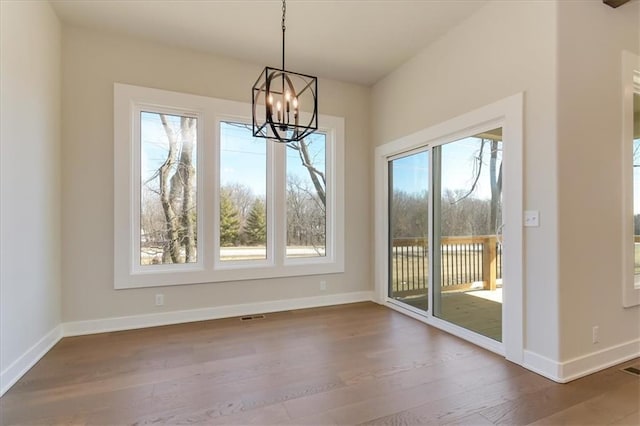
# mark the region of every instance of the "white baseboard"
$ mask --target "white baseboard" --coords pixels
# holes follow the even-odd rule
[[[524,350],[523,357],[523,362],[522,366],[534,372],[559,383],[564,383],[561,377],[561,372],[560,363],[556,361],[528,350]]]
[[[58,325],[43,337],[10,365],[5,370],[0,373],[0,397],[10,388],[49,351],[63,336],[63,329],[62,325]]]
[[[566,383],[585,376],[635,358],[640,357],[640,339],[636,339],[628,342],[607,348],[562,362],[555,361],[530,351],[525,351],[524,362],[524,367],[559,383]]]
[[[565,382],[571,381],[603,369],[613,366],[640,356],[640,339],[636,339],[625,343],[617,345],[589,354],[571,359],[561,364],[561,376]]]
[[[257,314],[326,306],[367,301],[372,301],[373,293],[369,291],[334,294],[330,295],[242,304],[190,310],[163,312],[162,313],[108,318],[64,323],[64,336],[73,336],[134,329],[216,319]]]

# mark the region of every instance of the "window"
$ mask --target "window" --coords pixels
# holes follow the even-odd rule
[[[286,185],[287,233],[286,256],[291,259],[295,258],[326,257],[326,209],[327,205],[326,194],[326,135],[320,132],[309,136],[305,140],[287,145],[286,170]]]
[[[263,139],[253,138],[251,128],[244,123],[220,122],[220,214],[219,227],[220,261],[254,260],[267,259],[267,216],[266,212],[267,168],[267,145]]]
[[[321,130],[298,143],[281,144],[252,137],[250,121],[251,105],[211,98],[120,84],[115,84],[114,95],[114,281],[115,289],[333,273],[344,272],[343,154],[344,119],[320,115]]]
[[[640,287],[640,279],[640,93],[634,93],[633,99],[634,111],[634,130],[632,142],[633,156],[633,203],[634,243],[634,287]]]
[[[624,197],[624,214],[623,239],[624,243],[623,264],[624,275],[622,292],[623,306],[628,307],[640,305],[640,56],[627,52],[623,52],[622,71],[623,115],[622,143],[625,167],[623,167]]]
[[[140,265],[177,264],[197,262],[197,163],[197,117],[186,115],[176,115],[160,111],[156,108],[156,112],[140,111],[139,119],[140,129],[140,211],[139,225],[135,228],[140,230],[139,246]]]

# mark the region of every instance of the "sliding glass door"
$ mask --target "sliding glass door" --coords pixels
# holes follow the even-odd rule
[[[497,128],[474,136],[393,157],[388,159],[389,256],[388,261],[389,279],[388,296],[396,301],[496,341],[502,341],[502,190],[503,183],[502,162],[502,128]]]
[[[437,317],[497,341],[502,341],[502,188],[503,184],[502,161],[502,130],[498,128],[484,133],[442,145],[433,148],[434,214],[433,234],[435,251],[439,257],[434,263],[435,268],[433,284],[433,315]]]
[[[388,166],[389,195],[388,199],[389,219],[389,297],[424,311],[428,310],[429,258],[428,220],[429,214],[429,153],[424,151],[401,155],[390,160]]]

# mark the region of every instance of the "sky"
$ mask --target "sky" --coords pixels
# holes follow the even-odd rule
[[[244,127],[239,127],[229,123],[221,122],[221,185],[232,183],[241,183],[253,189],[255,195],[264,196],[266,192],[265,178],[266,174],[266,147],[269,142],[262,138],[253,138],[251,130]],[[317,132],[307,137],[309,153],[315,167],[323,171],[325,170],[325,144],[326,134]],[[287,174],[296,175],[311,184],[307,170],[302,164],[298,151],[288,148],[286,149]]]
[[[474,180],[476,162],[474,158],[478,155],[481,138],[469,137],[442,146],[442,188],[453,190],[469,190]],[[426,190],[429,176],[428,163],[428,152],[424,151],[392,160],[394,189],[401,190],[411,193],[418,193]],[[479,181],[474,193],[477,198],[490,199],[489,162],[490,148],[486,144],[483,154],[483,163]],[[498,165],[501,161],[501,152],[498,152]]]
[[[233,183],[239,183],[251,188],[255,195],[266,196],[266,151],[267,145],[266,140],[252,137],[250,130],[245,127],[239,127],[230,123],[222,122],[220,127],[221,141],[220,172],[220,179],[223,186]]]

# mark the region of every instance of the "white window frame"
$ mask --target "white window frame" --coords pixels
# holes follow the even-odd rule
[[[635,251],[633,210],[634,210],[633,160],[634,106],[634,93],[640,93],[640,56],[624,50],[622,56],[622,119],[622,149],[623,157],[622,178],[623,200],[622,237],[623,247],[622,266],[623,270],[622,289],[622,303],[625,308],[640,305],[640,276],[635,276]]]
[[[507,359],[518,364],[523,364],[524,358],[523,211],[523,93],[519,93],[436,125],[387,143],[376,148],[375,155],[375,297],[379,303],[455,335],[503,356]],[[503,276],[508,285],[503,288],[503,342],[498,342],[443,320],[433,315],[431,302],[427,311],[421,311],[398,303],[388,296],[388,276],[389,219],[388,204],[389,191],[388,182],[388,161],[404,154],[426,149],[430,151],[429,160],[431,171],[433,158],[430,150],[434,147],[475,135],[501,126],[503,133],[503,164],[505,177],[503,189],[505,200],[503,207],[503,243],[505,247]],[[433,224],[431,215],[429,221],[430,237],[432,234]],[[433,206],[433,192],[430,187],[430,206]]]
[[[286,194],[285,145],[264,140],[267,145],[267,259],[255,261],[219,261],[219,225],[220,154],[220,121],[229,121],[251,123],[251,104],[124,84],[114,83],[114,288],[119,289],[233,281],[255,279],[313,275],[344,272],[344,118],[319,114],[319,130],[326,135],[327,216],[325,256],[293,259],[286,259]],[[189,264],[151,265],[140,266],[140,229],[139,225],[140,187],[140,169],[139,118],[141,110],[163,112],[197,117],[197,177],[198,245],[197,262]]]
[[[201,111],[193,109],[184,109],[164,107],[142,103],[133,103],[132,108],[132,141],[136,135],[141,135],[141,112],[162,113],[171,115],[192,117],[197,119],[196,136],[198,142],[203,140],[203,131],[200,125],[203,121],[203,115]],[[133,238],[133,247],[132,254],[138,260],[131,265],[133,274],[160,273],[169,273],[167,265],[139,265],[141,243],[140,238]],[[132,233],[137,231],[140,236],[140,212],[139,208],[142,199],[140,182],[137,178],[137,182],[131,181],[132,202],[131,207],[138,206],[137,214],[130,215]],[[200,171],[202,163],[199,142],[196,146],[196,168],[197,172],[196,179],[197,183],[196,199],[197,213],[198,217],[204,213],[202,207],[203,203],[202,193],[199,189],[204,182]],[[203,259],[198,254],[196,262],[172,265],[175,272],[182,271],[197,271],[203,269]],[[133,178],[141,176],[141,161],[134,161],[131,165]],[[139,159],[141,155],[141,144],[135,142],[131,147],[133,157]],[[202,223],[198,221],[196,233],[198,241],[202,241]]]

